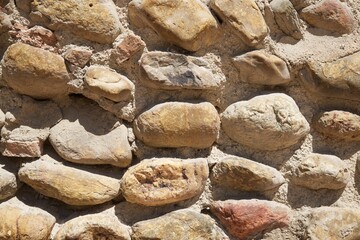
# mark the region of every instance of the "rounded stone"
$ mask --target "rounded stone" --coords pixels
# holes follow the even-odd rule
[[[0,168],[0,201],[8,198],[14,196],[16,192],[19,187],[16,177],[13,173],[9,172],[2,168]]]

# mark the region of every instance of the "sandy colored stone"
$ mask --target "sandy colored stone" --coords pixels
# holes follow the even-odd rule
[[[247,44],[252,46],[261,43],[268,33],[268,28],[264,19],[261,12],[256,4],[254,0],[244,0],[240,1],[236,0],[211,0],[210,6],[220,17],[224,21],[228,22],[234,29],[236,34]]]
[[[273,151],[289,147],[297,143],[309,133],[310,129],[309,125],[305,118],[301,113],[294,100],[289,96],[282,93],[275,93],[271,94],[258,96],[246,101],[237,102],[229,106],[221,115],[221,120],[223,129],[228,136],[233,140],[239,143],[256,149]]]
[[[188,159],[184,160],[176,159],[163,159],[155,159],[143,160],[138,164],[128,169],[121,181],[121,185],[122,193],[126,200],[130,202],[148,206],[158,206],[173,203],[192,198],[201,194],[204,189],[209,173],[209,171],[206,159]]]
[[[10,29],[12,24],[11,25],[11,20],[9,16],[10,15],[8,15],[2,11],[0,11],[0,35],[6,32]]]
[[[251,239],[277,228],[280,228],[289,226],[290,222],[289,216],[290,210],[287,206],[276,202],[254,199],[252,200],[235,200],[219,201],[213,202],[210,208],[213,214],[219,219],[221,223],[229,233],[238,239]]]
[[[293,5],[296,10],[300,10],[311,5],[312,4],[311,1],[313,0],[290,0],[290,1]]]
[[[113,1],[109,0],[84,0],[80,1],[76,0],[65,0],[61,1],[53,0],[42,0],[32,2],[32,10],[30,14],[30,17],[33,22],[46,25],[49,28],[53,30],[63,30],[68,31],[77,36],[88,40],[104,44],[112,43],[119,34],[121,30],[121,25],[116,11],[116,7]]]
[[[129,34],[118,44],[117,44],[112,52],[112,55],[115,59],[116,63],[119,65],[124,62],[130,59],[145,48],[146,44],[145,43],[140,37],[133,34]]]
[[[132,0],[128,6],[129,18],[131,23],[138,26],[146,25],[150,27],[160,35],[165,40],[190,51],[196,51],[201,48],[209,46],[216,41],[216,30],[218,26],[217,22],[210,12],[206,5],[199,1],[195,0],[187,0],[183,1],[171,0]]]
[[[207,102],[198,103],[196,104],[180,102],[167,102],[155,106],[139,115],[134,122],[134,132],[137,138],[142,141],[147,145],[154,147],[167,147],[174,148],[181,147],[204,148],[210,147],[216,139],[220,128],[220,120],[217,112],[214,106]]]
[[[221,84],[220,80],[215,77],[209,63],[201,58],[193,57],[180,54],[171,53],[154,51],[155,52],[149,52],[142,55],[140,62],[142,69],[143,76],[142,81],[146,86],[159,89],[173,90],[180,89],[193,89],[214,90],[219,89]]]
[[[92,173],[74,168],[55,163],[47,156],[43,156],[42,159],[30,163],[26,163],[19,171],[19,176],[20,180],[30,186],[43,195],[57,199],[71,205],[76,205],[80,206],[87,205],[97,205],[109,201],[118,196],[120,187],[119,180],[97,174]]]
[[[5,122],[5,116],[4,112],[0,109],[0,131],[3,126],[4,126]]]
[[[104,66],[90,66],[85,75],[85,89],[91,93],[88,97],[92,98],[92,95],[96,95],[98,97],[103,97],[115,102],[128,101],[132,99],[135,88],[134,84],[126,77],[118,73],[114,70]],[[89,94],[85,94],[86,96]]]
[[[151,239],[172,240],[183,240],[187,239],[206,240],[228,240],[229,238],[225,236],[212,218],[208,216],[196,212],[192,210],[185,209],[183,210],[174,211],[157,218],[139,222],[132,226],[133,233],[131,236],[132,240],[147,240]]]
[[[291,80],[289,71],[286,62],[280,58],[274,55],[270,54],[263,50],[255,50],[233,58],[233,62],[235,66],[239,71],[241,80],[247,82],[255,84],[268,85],[276,85],[289,83]]]
[[[42,49],[18,42],[10,46],[5,53],[2,62],[3,80],[18,93],[28,95],[34,98],[42,99],[53,98],[60,95],[67,95],[67,83],[70,79],[65,65],[64,59],[58,55]]]
[[[64,54],[64,59],[71,63],[71,64],[82,68],[83,67],[89,62],[92,55],[92,51],[88,49],[79,47],[75,47],[68,49]]]
[[[345,188],[347,184],[350,180],[350,172],[345,162],[344,162],[339,158],[333,155],[317,154],[313,153],[303,159],[297,167],[291,180],[294,184],[308,188],[316,190],[325,188],[326,189],[340,189]]]
[[[335,111],[323,112],[319,113],[313,118],[312,125],[316,130],[326,136],[333,138],[349,141],[360,141],[360,116],[346,111],[334,110]]]
[[[8,198],[14,196],[16,192],[19,187],[16,177],[13,173],[9,172],[2,168],[0,168],[0,201]]]
[[[261,192],[277,188],[285,182],[284,178],[278,170],[269,166],[262,164],[240,157],[231,156],[223,159],[215,165],[212,169],[210,177],[212,182],[213,183],[219,186],[244,191],[257,191]]]
[[[66,222],[55,235],[54,240],[66,240],[70,239],[85,240],[95,240],[99,239],[118,240],[130,240],[129,232],[125,225],[121,224],[117,218],[108,214],[101,213],[99,214],[91,214],[83,216],[78,217]]]

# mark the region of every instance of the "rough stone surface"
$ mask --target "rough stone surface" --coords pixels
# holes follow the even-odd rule
[[[300,10],[311,5],[311,3],[312,5],[311,0],[290,0],[290,1],[293,5],[296,10]]]
[[[291,181],[295,184],[302,186],[307,188],[316,190],[325,188],[326,189],[340,189],[345,188],[350,179],[350,174],[349,170],[346,165],[341,159],[337,157],[332,155],[316,154],[313,153],[303,159],[295,171]]]
[[[85,240],[89,239],[94,240],[98,239],[121,240],[130,240],[130,236],[128,231],[125,225],[121,224],[117,218],[108,214],[101,213],[99,214],[91,214],[75,218],[65,223],[60,229],[55,236],[53,240],[61,240],[76,239]]]
[[[58,55],[45,50],[21,43],[15,43],[9,47],[4,55],[2,62],[3,79],[9,86],[19,93],[31,96],[32,97],[41,99],[52,98],[61,95],[65,95],[67,92],[67,83],[69,80],[69,76],[63,58]]]
[[[9,172],[2,168],[0,168],[0,201],[8,198],[14,196],[19,186],[16,177],[13,173]]]
[[[4,12],[0,11],[0,34],[7,32],[11,27],[11,20],[9,16],[10,15],[5,14]]]
[[[112,43],[119,34],[121,30],[121,25],[117,15],[113,1],[109,0],[84,0],[80,1],[76,0],[66,0],[61,2],[54,0],[43,0],[41,1],[33,2],[30,17],[33,22],[44,24],[52,30],[66,30],[79,37],[92,41],[105,44]]]
[[[5,122],[5,116],[4,112],[0,109],[0,131],[3,126],[4,126]]]
[[[64,54],[64,59],[71,63],[71,64],[82,68],[83,67],[89,62],[92,55],[92,51],[85,48],[75,47],[68,49]]]
[[[286,62],[280,58],[274,55],[267,53],[263,50],[255,50],[233,58],[233,62],[235,66],[240,72],[241,80],[251,83],[255,84],[268,85],[276,85],[289,83],[291,79],[289,71]]]
[[[94,205],[103,203],[109,201],[118,196],[120,187],[119,180],[100,175],[55,163],[49,159],[51,157],[43,156],[42,159],[26,164],[19,170],[19,179],[27,184],[43,195],[57,199],[71,205],[83,206],[84,205]]]
[[[207,102],[200,103],[196,104],[180,102],[167,102],[155,106],[149,110],[139,115],[134,123],[134,132],[137,138],[144,142],[147,145],[154,147],[167,147],[174,148],[179,147],[208,148],[213,144],[217,137],[220,126],[220,120],[217,112],[214,106]]]
[[[209,217],[209,216],[201,214],[191,210],[178,210],[157,218],[136,223],[132,228],[133,232],[132,236],[132,240],[145,240],[152,239],[173,240],[186,239],[209,240],[228,240],[228,239],[217,226],[214,220]]]
[[[209,171],[206,159],[190,159],[185,160],[175,159],[163,159],[154,159],[144,160],[132,167],[126,172],[121,181],[121,187],[123,195],[127,201],[148,206],[158,206],[173,203],[192,198],[201,194],[204,189],[206,181],[209,175]]]
[[[146,24],[156,31],[161,37],[167,41],[190,51],[196,51],[203,47],[206,47],[210,45],[215,41],[214,37],[217,27],[217,22],[210,12],[206,5],[199,1],[195,0],[178,1],[176,0],[132,0],[128,6],[130,22],[139,26]]]
[[[318,28],[321,28],[333,32],[344,33],[348,33],[352,32],[355,26],[355,19],[353,14],[350,8],[344,3],[338,0],[323,0],[315,4],[308,6],[301,11],[301,17],[310,24]]]
[[[360,141],[360,116],[349,112],[343,111],[338,111],[334,110],[336,111],[322,112],[315,116],[312,122],[312,126],[319,132],[329,137],[349,141]]]
[[[220,18],[229,23],[233,27],[235,31],[244,42],[249,45],[255,45],[261,43],[268,33],[268,28],[264,19],[257,5],[254,0],[245,0],[241,1],[233,0],[212,0],[210,3],[211,8],[220,16]]]
[[[210,177],[212,182],[220,186],[243,191],[260,191],[260,192],[277,188],[285,182],[285,180],[281,173],[274,168],[243,158],[233,156],[235,157],[228,157],[223,159],[215,165],[212,169]]]
[[[289,147],[297,143],[309,133],[310,128],[308,123],[300,111],[294,100],[290,97],[281,93],[274,93],[255,97],[247,101],[242,101],[232,104],[222,113],[221,118],[222,126],[226,134],[235,141],[242,144],[256,149],[273,151]]]
[[[112,56],[114,57],[117,64],[119,65],[124,62],[130,59],[145,48],[146,44],[145,43],[140,37],[133,34],[129,34],[118,44],[117,44],[112,52]]]
[[[259,200],[229,200],[225,201],[217,201],[212,204],[211,211],[213,212],[230,234],[239,239],[249,239],[277,228],[280,228],[288,226],[290,222],[289,215],[290,209],[284,205],[279,203],[269,201]]]
[[[180,54],[161,52],[151,52],[143,54],[140,63],[144,77],[143,82],[145,85],[153,88],[173,90],[180,89],[193,89],[214,90],[219,89],[221,83],[213,74],[210,65],[204,60],[200,58],[192,57]]]

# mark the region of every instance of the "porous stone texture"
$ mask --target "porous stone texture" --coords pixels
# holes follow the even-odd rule
[[[12,173],[2,168],[0,168],[0,200],[3,200],[14,196],[16,192],[19,187],[19,185],[15,175]]]
[[[144,160],[140,163],[128,169],[121,181],[121,187],[123,195],[127,201],[148,206],[158,206],[173,203],[192,198],[201,194],[204,189],[206,181],[209,175],[209,171],[206,159],[188,159],[184,160],[178,159],[150,159],[148,160]]]
[[[46,156],[41,159],[30,163],[26,163],[19,171],[19,177],[21,181],[27,184],[42,194],[49,197],[55,198],[68,204],[78,206],[100,204],[111,200],[118,196],[120,188],[119,180],[105,176],[100,175],[55,163],[54,163],[50,157]]]
[[[289,147],[297,143],[309,133],[310,128],[308,123],[300,111],[294,100],[285,94],[277,93],[265,95],[255,97],[247,101],[242,101],[232,104],[222,113],[221,117],[222,127],[228,136],[235,141],[242,144],[256,149],[272,151]]]
[[[255,50],[233,58],[233,62],[235,66],[240,72],[241,76],[241,80],[249,83],[265,85],[276,85],[289,83],[291,79],[289,71],[286,62],[280,58],[274,55],[267,53],[263,50]]]
[[[195,104],[182,102],[167,102],[155,106],[139,115],[134,123],[134,132],[137,138],[144,142],[147,145],[154,147],[166,147],[175,148],[179,147],[204,148],[210,147],[215,141],[219,131],[220,125],[220,120],[217,112],[214,106],[207,102],[199,103]]]
[[[350,179],[350,173],[348,168],[346,164],[339,158],[335,156],[331,155],[317,154],[313,153],[308,156],[301,161],[298,167],[297,167],[291,180],[294,184],[308,188],[316,190],[325,188],[326,189],[340,189],[345,188]]]
[[[260,192],[277,188],[281,185],[285,183],[285,180],[281,173],[274,168],[268,166],[260,163],[243,158],[234,156],[232,157],[226,157],[220,161],[212,168],[210,178],[213,183],[218,185],[221,187],[226,187],[231,189],[235,189],[243,191],[258,191]]]

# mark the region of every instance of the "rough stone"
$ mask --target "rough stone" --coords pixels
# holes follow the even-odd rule
[[[5,53],[2,62],[3,80],[12,88],[19,93],[31,96],[32,97],[40,99],[54,98],[54,97],[67,94],[67,83],[70,79],[65,65],[64,59],[58,55],[42,49],[18,42],[10,46]]]
[[[311,3],[312,5],[311,0],[290,0],[290,1],[293,5],[296,10],[300,10],[311,5]]]
[[[142,81],[146,86],[154,88],[170,90],[185,89],[193,89],[214,90],[219,89],[221,83],[214,75],[208,63],[204,59],[179,54],[160,52],[149,52],[142,55],[140,62],[143,75]]]
[[[206,181],[209,175],[209,171],[206,159],[188,159],[184,160],[176,159],[151,159],[141,161],[140,163],[132,167],[126,172],[121,181],[121,185],[122,193],[126,200],[130,202],[148,206],[158,206],[173,203],[192,198],[201,194],[204,189]]]
[[[290,221],[289,216],[290,209],[286,206],[282,204],[274,202],[261,200],[229,200],[225,201],[217,201],[212,204],[210,208],[212,212],[213,212],[230,234],[239,239],[250,239],[277,228],[287,227]]]
[[[20,10],[28,14],[30,13],[31,9],[31,1],[27,0],[15,0],[16,7]]]
[[[311,154],[303,159],[297,167],[291,180],[294,184],[308,188],[316,190],[321,189],[340,189],[345,188],[350,179],[350,172],[347,168],[347,166],[341,159],[337,157],[332,155],[316,154]]]
[[[80,1],[76,0],[65,0],[60,2],[56,0],[44,0],[40,1],[32,2],[32,10],[30,14],[31,20],[36,23],[44,24],[49,28],[53,30],[63,30],[68,31],[77,36],[95,42],[106,44],[112,43],[119,34],[121,30],[121,25],[116,11],[116,7],[113,1],[109,0],[84,0]]]
[[[220,18],[227,22],[233,27],[235,31],[243,41],[247,44],[252,46],[261,43],[268,33],[268,28],[264,19],[261,12],[256,4],[254,0],[244,0],[240,1],[236,0],[211,0],[210,5],[213,10],[220,16]]]
[[[11,21],[9,15],[6,14],[0,10],[0,35],[6,32],[10,29],[12,24],[11,25]]]
[[[130,59],[145,48],[146,45],[144,41],[142,41],[140,37],[133,34],[129,34],[118,44],[117,44],[112,52],[112,56],[113,56],[117,64],[119,65],[124,62]]]
[[[307,230],[307,238],[314,240],[324,240],[322,239],[335,240],[341,239],[348,240],[355,240],[360,238],[360,231],[359,233],[360,225],[360,212],[358,209],[352,208],[324,207],[320,207],[311,211],[309,223]]]
[[[329,137],[349,141],[360,141],[360,116],[349,112],[343,111],[331,111],[327,112],[322,112],[315,116],[312,122],[312,126],[319,132]]]
[[[83,216],[78,217],[66,222],[60,229],[55,236],[53,240],[81,239],[79,240],[94,239],[98,239],[121,240],[130,240],[130,236],[128,230],[125,225],[121,224],[117,218],[108,214],[101,213],[99,214],[91,214]]]
[[[21,181],[27,184],[43,195],[57,199],[71,205],[79,206],[100,204],[111,200],[118,196],[120,187],[119,180],[97,174],[96,174],[59,164],[53,162],[51,158],[47,156],[43,156],[41,159],[30,163],[26,163],[19,171],[19,177]]]
[[[117,73],[116,71],[104,66],[90,66],[85,75],[85,91],[84,95],[92,99],[96,98],[103,97],[115,102],[128,101],[132,99],[134,93],[135,87],[133,83],[126,77]]]
[[[302,32],[299,17],[297,12],[290,1],[288,0],[273,0],[270,4],[272,10],[274,14],[275,20],[280,29],[286,34],[298,40],[303,39]]]
[[[204,47],[211,45],[216,39],[217,22],[210,12],[206,5],[199,1],[195,0],[178,1],[176,0],[134,0],[129,3],[128,7],[130,22],[138,26],[148,25],[155,31],[165,40],[190,51],[196,51]]]
[[[4,126],[5,122],[5,116],[4,112],[0,109],[0,131],[3,126]]]
[[[36,101],[29,98],[25,98],[20,108],[13,109],[5,114],[5,125],[1,130],[1,143],[2,145],[1,152],[4,156],[15,157],[40,157],[43,152],[43,146],[50,133],[50,128],[62,119],[62,115],[61,111],[57,105],[50,101]]]
[[[131,164],[132,156],[131,149],[127,137],[127,129],[124,125],[120,125],[116,117],[84,99],[71,101],[71,106],[63,109],[64,119],[51,129],[49,139],[51,144],[59,155],[66,160],[71,162],[83,164],[108,164],[120,167],[126,167]]]
[[[92,51],[85,48],[78,47],[74,47],[69,49],[64,53],[64,59],[71,63],[72,65],[77,66],[82,68],[83,67],[89,62],[92,55]]]
[[[132,226],[133,233],[132,236],[132,240],[146,240],[150,239],[173,240],[185,239],[208,240],[228,240],[228,239],[217,226],[214,220],[209,217],[209,216],[201,214],[191,210],[179,210],[164,215],[160,217],[153,219],[139,222]]]
[[[8,198],[14,196],[19,186],[16,177],[13,173],[9,172],[2,168],[0,168],[0,201]]]
[[[243,101],[237,102],[231,105],[222,113],[221,118],[222,126],[226,134],[233,140],[239,143],[256,149],[273,151],[289,147],[297,143],[309,133],[310,129],[309,124],[299,110],[294,100],[290,97],[281,93],[272,93],[274,94],[263,95],[255,97],[247,101]]]
[[[336,32],[344,34],[346,33],[350,33],[354,30],[355,24],[355,19],[350,8],[344,3],[338,0],[323,0],[315,4],[308,6],[301,11],[301,16],[305,21],[314,26],[318,28],[324,29],[332,32]]]
[[[134,122],[134,132],[137,138],[144,142],[147,145],[154,147],[167,147],[174,148],[181,147],[204,148],[212,147],[211,146],[217,138],[220,126],[220,121],[219,116],[214,106],[207,102],[200,103],[196,104],[180,102],[169,102],[165,103],[159,104],[149,110],[140,114]]]
[[[274,168],[244,158],[232,156],[223,159],[215,165],[212,169],[210,177],[212,182],[219,186],[244,191],[257,191],[261,192],[277,188],[285,182],[285,180],[281,173]]]
[[[274,55],[267,53],[263,50],[255,50],[239,56],[233,58],[233,62],[235,66],[240,72],[241,79],[246,82],[255,84],[270,85],[276,85],[289,83],[291,80],[289,71],[286,62],[280,58]]]

